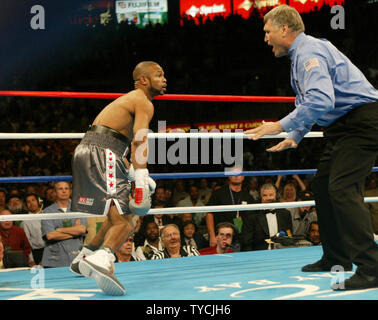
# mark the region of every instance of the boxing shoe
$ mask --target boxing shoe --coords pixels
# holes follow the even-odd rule
[[[95,252],[85,247],[82,248],[82,249],[72,262],[71,261],[70,270],[71,272],[79,276],[82,276],[79,269],[79,262],[84,258],[93,254]]]
[[[114,264],[115,260],[115,256],[111,253],[104,249],[100,249],[93,254],[82,259],[79,263],[79,269],[81,274],[86,277],[95,279],[96,282],[99,288],[106,294],[114,296],[120,296],[125,294],[127,292],[123,286],[114,275],[115,269]]]

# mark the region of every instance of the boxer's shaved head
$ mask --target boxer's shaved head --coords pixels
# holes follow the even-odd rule
[[[150,68],[154,66],[158,66],[159,68],[159,64],[155,62],[151,61],[145,61],[138,63],[133,72],[133,79],[135,82],[139,80],[141,76],[148,76],[151,70]]]

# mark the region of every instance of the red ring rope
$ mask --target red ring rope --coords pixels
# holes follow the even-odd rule
[[[163,100],[186,101],[208,101],[231,102],[249,102],[272,103],[292,103],[295,101],[295,97],[274,96],[243,96],[221,95],[207,95],[185,94],[166,94],[164,95],[155,97],[154,100]],[[0,96],[17,96],[40,97],[48,97],[71,98],[84,98],[107,99],[115,99],[123,95],[123,93],[106,93],[84,92],[66,92],[44,91],[0,91]]]

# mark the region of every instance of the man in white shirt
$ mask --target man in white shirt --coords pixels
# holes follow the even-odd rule
[[[45,245],[45,242],[42,236],[42,229],[41,220],[26,220],[21,222],[21,227],[24,231],[32,247],[32,253],[36,264],[40,264],[42,258]],[[30,214],[39,214],[42,209],[43,203],[37,194],[32,193],[25,196],[25,202]]]

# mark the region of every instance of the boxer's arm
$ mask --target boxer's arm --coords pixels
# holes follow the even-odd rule
[[[131,145],[131,159],[134,169],[143,169],[147,168],[148,150],[148,142],[147,137],[149,125],[153,115],[153,107],[151,103],[142,101],[143,102],[136,102],[134,114],[133,139]]]
[[[129,206],[131,213],[139,215],[143,215],[147,213],[151,206],[150,194],[153,192],[156,187],[156,183],[149,177],[149,173],[147,168],[148,152],[148,141],[147,137],[149,124],[153,115],[153,106],[151,102],[144,100],[140,100],[140,102],[135,105],[133,133],[133,140],[131,146],[131,153],[132,165],[129,169],[129,177],[132,170],[134,173],[135,186],[134,195],[134,199],[131,200]]]

